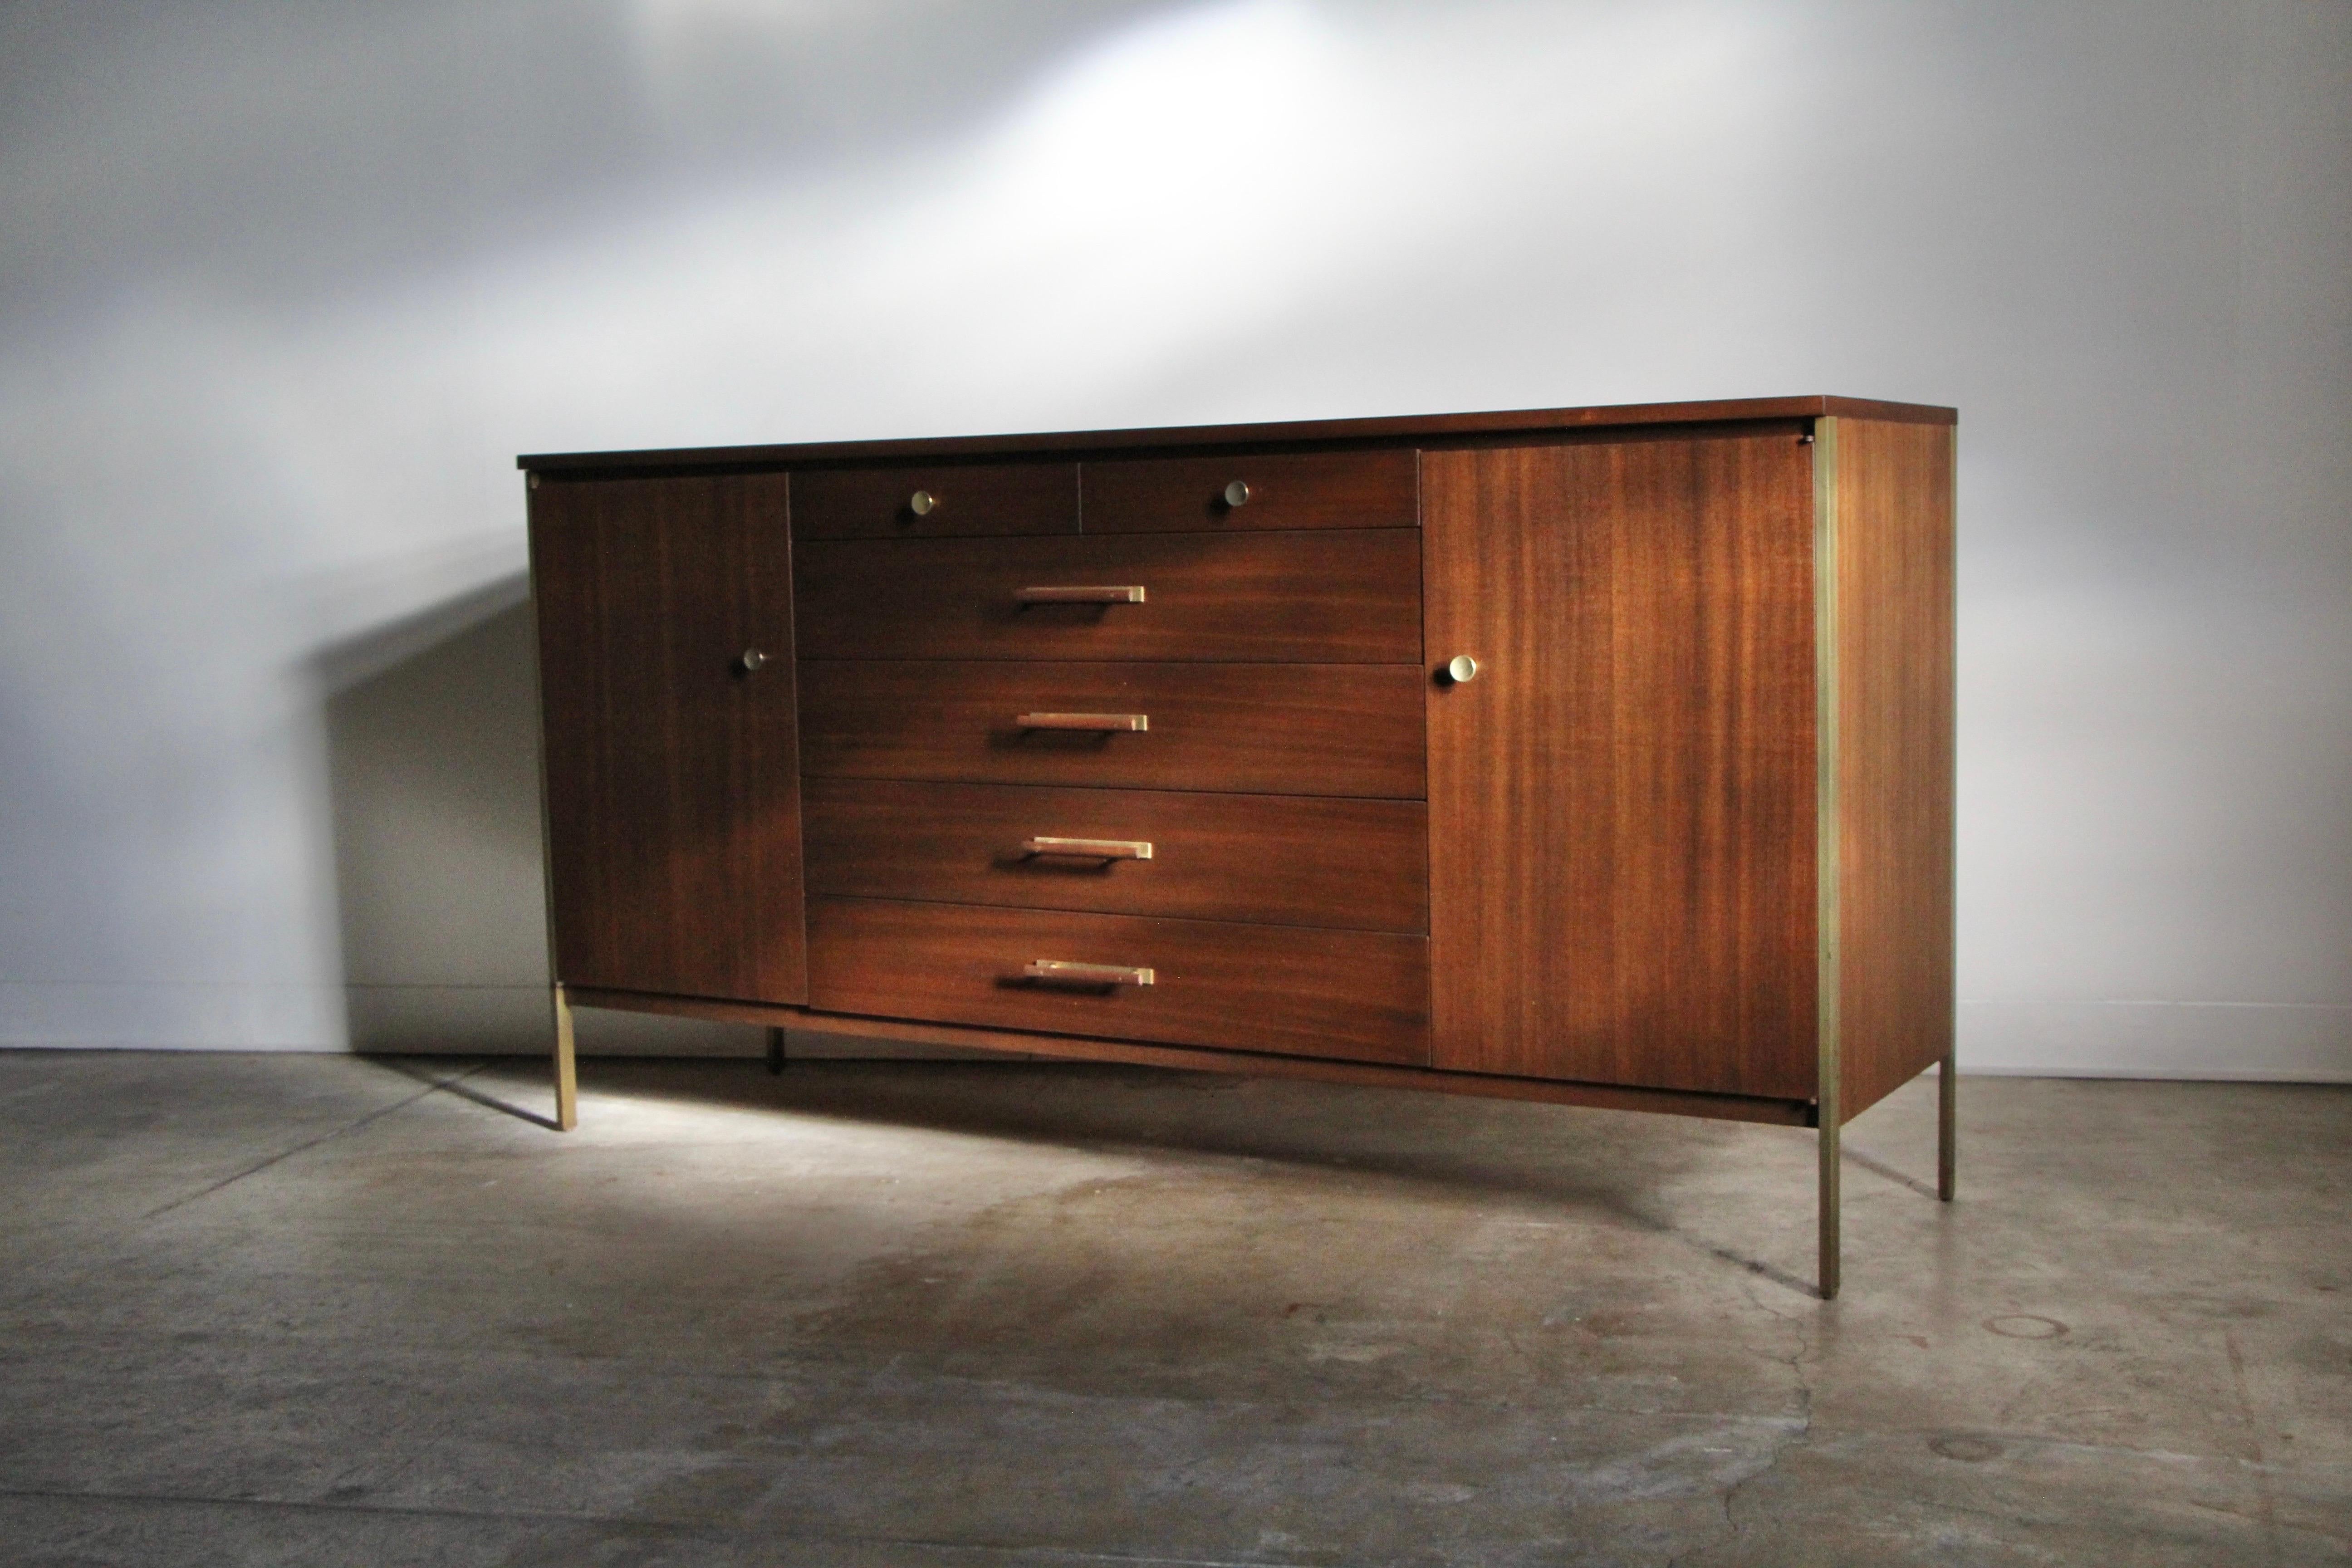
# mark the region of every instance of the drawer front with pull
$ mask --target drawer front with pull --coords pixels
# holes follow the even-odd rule
[[[1085,462],[1082,471],[1084,530],[1087,534],[1413,527],[1418,521],[1418,462],[1412,449],[1227,457],[1183,457]]]
[[[807,776],[1421,799],[1426,793],[1422,672],[1417,666],[1198,664],[803,659],[800,666],[801,755]]]
[[[988,535],[1075,534],[1077,531],[1077,466],[1067,462],[970,465],[915,465],[862,468],[800,470],[790,480],[791,525],[796,541],[845,538],[910,538]]]
[[[1426,810],[1421,802],[811,778],[802,798],[809,888],[813,893],[1419,933],[1427,928]]]
[[[1058,658],[1418,664],[1422,656],[1420,541],[1413,530],[1387,529],[1231,536],[1172,534],[1144,537],[813,541],[799,547],[794,563],[795,617],[803,654],[824,658]]]
[[[1414,1065],[1427,1063],[1429,974],[1426,938],[1412,935],[857,899],[817,898],[809,906],[812,1005],[826,1011],[1282,1054]]]

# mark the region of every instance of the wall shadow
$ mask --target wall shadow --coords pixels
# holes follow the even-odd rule
[[[497,1051],[538,1048],[546,968],[533,722],[534,677],[526,578],[519,572],[323,650],[315,660],[322,692],[338,916],[350,1042],[365,1050]]]
[[[430,608],[327,647],[313,660],[321,692],[348,1037],[354,1048],[371,1052],[541,1053],[549,1047],[548,971],[536,731],[535,650],[526,575],[513,572]],[[736,1026],[594,1012],[580,1018],[583,1053],[755,1056],[761,1032]]]

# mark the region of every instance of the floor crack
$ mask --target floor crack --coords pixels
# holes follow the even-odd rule
[[[1734,1482],[1723,1493],[1721,1502],[1727,1533],[1725,1540],[1672,1558],[1665,1568],[1675,1568],[1719,1546],[1735,1543],[1743,1530],[1734,1515],[1735,1500],[1745,1489],[1776,1470],[1790,1449],[1808,1442],[1813,1417],[1813,1394],[1804,1368],[1813,1350],[1806,1319],[1792,1317],[1770,1307],[1743,1283],[1741,1289],[1749,1304],[1793,1330],[1796,1346],[1785,1356],[1760,1350],[1757,1352],[1790,1369],[1798,1407],[1798,1424],[1773,1441],[1769,1458],[1764,1466]]]
[[[428,1096],[452,1087],[475,1073],[484,1070],[489,1063],[478,1063],[446,1079],[436,1080],[411,1096],[366,1114],[354,1121],[259,1161],[195,1192],[166,1203],[142,1215],[142,1222],[150,1221],[216,1193],[236,1183],[334,1139],[358,1130],[409,1106]]]

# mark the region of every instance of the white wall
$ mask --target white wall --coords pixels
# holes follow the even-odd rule
[[[951,0],[637,0],[634,3],[93,7],[46,0],[0,12],[0,1043],[261,1047],[536,1045],[544,976],[517,451],[1305,417],[1829,391],[1962,407],[1961,933],[1964,1062],[1980,1068],[2352,1077],[2352,6],[2308,0],[2095,4],[958,4]]]

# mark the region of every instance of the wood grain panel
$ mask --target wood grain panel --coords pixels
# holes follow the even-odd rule
[[[811,778],[804,784],[803,821],[810,890],[828,894],[1422,933],[1427,931],[1426,809],[1421,802]],[[1119,860],[1024,852],[1024,841],[1040,836],[1149,842],[1151,858]]]
[[[1843,1113],[1849,1119],[1946,1056],[1952,1045],[1954,997],[1954,789],[1955,683],[1953,433],[1949,426],[1840,419],[1837,437],[1841,976],[1840,997]]]
[[[813,776],[1414,798],[1425,795],[1421,674],[1415,666],[806,660],[801,662],[803,766]],[[1022,729],[1015,716],[1038,711],[1142,714],[1150,721],[1146,732],[1105,734]]]
[[[860,468],[811,468],[793,478],[793,530],[798,540],[845,538],[908,538],[1076,533],[1077,530],[1077,469],[1073,462],[961,465],[918,461],[901,465]],[[919,489],[933,497],[932,510],[919,516],[908,503]]]
[[[830,1011],[1306,1056],[1409,1064],[1427,1062],[1428,941],[1419,936],[822,897],[811,906],[813,1001]],[[1035,959],[1150,968],[1156,977],[1150,986],[1078,987],[1027,980],[1024,965]]]
[[[1416,458],[1410,447],[1356,451],[1272,453],[1087,462],[1081,472],[1083,529],[1087,534],[1411,527],[1418,521]],[[1224,491],[1235,480],[1247,486],[1248,497],[1241,506],[1229,505]]]
[[[1811,1096],[1815,1016],[1810,447],[1775,433],[1424,453],[1423,463],[1428,654],[1433,663],[1465,652],[1482,666],[1473,682],[1429,689],[1435,1062],[1443,1068],[1775,1098]]]
[[[816,542],[801,545],[795,563],[799,647],[807,658],[1037,658],[1414,663],[1421,659],[1420,542],[1413,531],[1391,529],[1223,537],[1195,534],[1094,538]],[[1016,596],[1023,588],[1089,585],[1141,587],[1144,603],[1025,605]]]
[[[786,483],[773,476],[545,483],[531,492],[530,536],[541,676],[551,901],[559,981],[787,1003],[806,999]],[[747,647],[766,651],[772,661],[754,674],[740,661]]]

